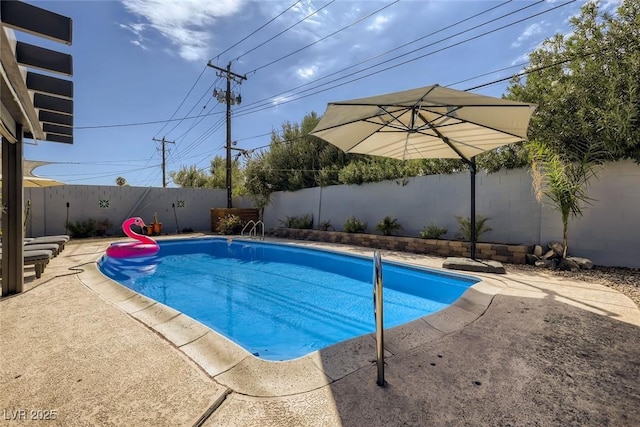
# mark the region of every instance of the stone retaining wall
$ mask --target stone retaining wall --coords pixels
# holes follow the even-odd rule
[[[279,228],[270,230],[267,234],[275,237],[299,240],[306,240],[345,244],[388,250],[400,251],[441,256],[470,257],[470,243],[461,241],[442,240],[355,233],[350,233],[304,229]],[[512,245],[489,243],[476,243],[476,254],[478,259],[487,259],[516,264],[526,264],[526,254],[531,252],[531,245]]]

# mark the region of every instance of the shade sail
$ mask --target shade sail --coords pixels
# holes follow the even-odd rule
[[[44,187],[57,186],[64,185],[64,183],[53,179],[37,176],[33,172],[35,168],[45,165],[50,164],[50,162],[40,161],[24,160],[23,165],[24,170],[23,175],[23,187]],[[0,182],[2,182],[2,176],[0,173]]]

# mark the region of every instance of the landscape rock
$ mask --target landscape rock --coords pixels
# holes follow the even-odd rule
[[[547,251],[542,257],[543,260],[549,260],[557,257],[557,254],[552,250]]]
[[[543,255],[543,250],[542,246],[538,245],[536,245],[534,246],[533,255],[534,255],[539,258]]]
[[[567,257],[567,260],[569,260],[573,261],[577,263],[580,269],[584,269],[589,270],[593,268],[593,262],[587,258],[575,257],[571,256],[573,257]]]
[[[571,272],[577,271],[580,269],[580,265],[575,261],[569,258],[564,258],[566,259],[562,259],[558,265],[558,269],[564,271],[573,271]]]
[[[550,242],[548,245],[549,249],[553,250],[553,251],[558,257],[562,257],[564,254],[564,247],[561,243],[557,242]]]
[[[552,259],[542,259],[535,262],[535,266],[549,269],[553,269],[552,270],[556,268],[556,261]]]
[[[526,254],[526,260],[527,264],[531,265],[535,265],[536,261],[540,260],[540,257],[535,255],[536,254]]]

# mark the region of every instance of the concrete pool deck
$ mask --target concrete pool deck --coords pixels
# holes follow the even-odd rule
[[[607,287],[535,273],[510,272],[503,276],[472,274],[485,279],[448,310],[385,332],[387,388],[376,386],[375,342],[371,336],[360,337],[291,362],[266,362],[249,355],[187,317],[112,283],[96,271],[95,262],[111,241],[107,240],[71,241],[61,255],[53,259],[39,280],[28,276],[25,293],[0,299],[0,410],[3,423],[24,425],[26,420],[56,411],[49,425],[188,425],[227,426],[302,425],[306,426],[447,425],[640,425],[640,311],[627,297]],[[436,268],[442,265],[442,259],[412,254],[383,252],[383,258]],[[308,242],[295,243],[371,255],[373,250]]]

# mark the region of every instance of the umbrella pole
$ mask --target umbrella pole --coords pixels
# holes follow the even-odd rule
[[[469,164],[471,177],[471,187],[470,191],[471,195],[471,199],[470,234],[470,251],[471,259],[474,260],[476,259],[476,242],[477,238],[476,233],[476,224],[475,201],[476,197],[475,193],[476,188],[476,184],[475,180],[476,176],[476,166],[475,157],[471,157]]]

